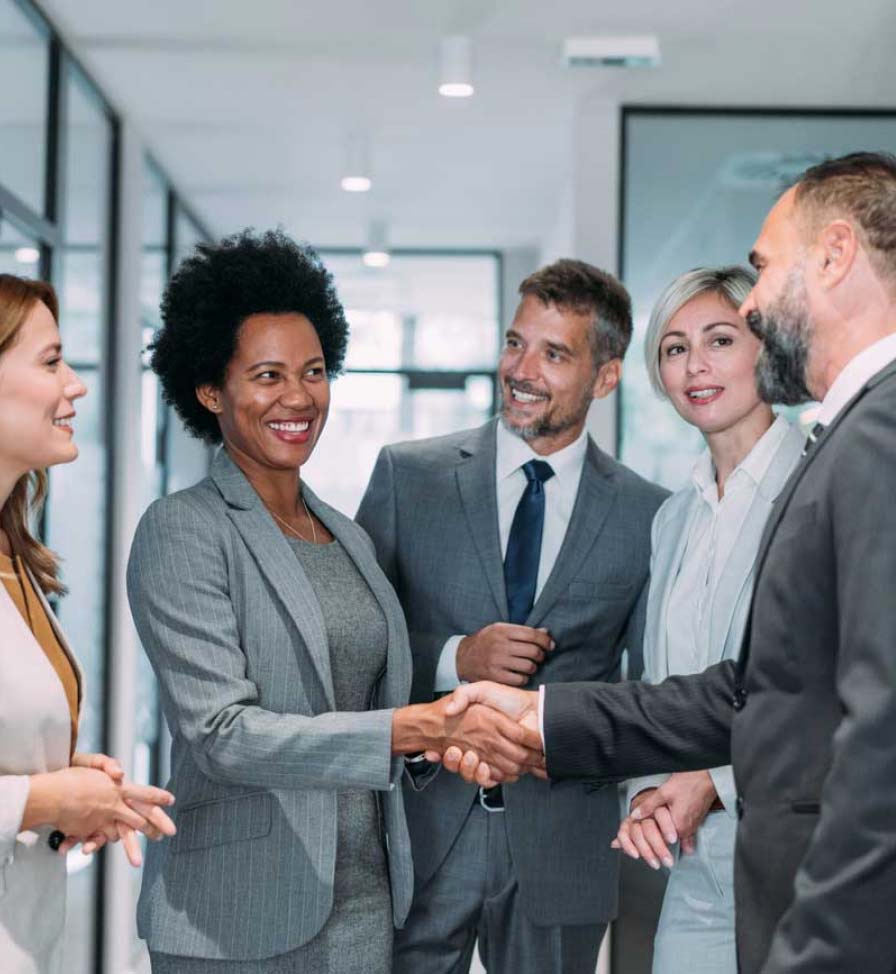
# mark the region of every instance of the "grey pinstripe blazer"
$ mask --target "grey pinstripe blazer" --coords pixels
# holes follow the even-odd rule
[[[173,738],[170,788],[176,795],[177,837],[149,848],[138,909],[138,930],[153,951],[220,959],[256,959],[281,954],[307,942],[320,930],[331,912],[336,839],[336,795],[338,790],[371,789],[381,793],[382,838],[389,853],[394,919],[401,926],[409,906],[413,885],[410,849],[399,782],[404,762],[391,757],[391,709],[408,701],[411,667],[406,628],[398,600],[376,562],[369,540],[355,524],[304,490],[306,502],[348,552],[385,612],[389,636],[387,665],[367,712],[336,713],[324,620],[308,579],[286,541],[241,471],[221,449],[208,477],[193,487],[155,502],[144,514],[135,537],[128,568],[128,594],[137,629],[160,683],[163,707]]]

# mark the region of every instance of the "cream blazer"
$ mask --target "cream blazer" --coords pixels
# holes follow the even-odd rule
[[[65,915],[65,858],[50,849],[46,841],[53,827],[20,831],[29,785],[29,775],[61,769],[70,765],[71,717],[63,686],[44,652],[13,603],[4,586],[0,584],[0,971],[4,974],[55,974],[62,970],[62,943]],[[79,707],[83,692],[83,678],[56,620],[39,587],[35,585],[47,614],[79,677]]]

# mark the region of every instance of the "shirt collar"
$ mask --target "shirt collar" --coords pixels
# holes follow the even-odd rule
[[[769,428],[759,439],[751,450],[730,475],[727,483],[731,484],[735,477],[739,479],[746,475],[756,486],[761,485],[776,452],[790,429],[790,423],[782,416],[777,416]],[[698,492],[711,503],[717,502],[718,498],[715,471],[710,452],[707,448],[699,458],[693,470],[693,481]]]
[[[558,481],[571,484],[573,479],[577,488],[586,455],[588,435],[586,428],[573,443],[547,456],[542,456],[534,452],[525,440],[507,430],[500,420],[497,425],[496,448],[496,479],[498,483],[510,476],[525,463],[532,459],[540,459],[549,463]]]
[[[874,343],[855,356],[842,370],[832,384],[822,402],[817,421],[825,426],[830,425],[844,407],[871,378],[896,359],[896,332],[883,338]]]

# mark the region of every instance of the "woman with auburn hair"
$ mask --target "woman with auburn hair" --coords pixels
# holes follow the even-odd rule
[[[58,577],[56,556],[32,535],[29,523],[46,493],[46,466],[73,461],[79,453],[73,441],[74,401],[86,394],[85,386],[62,358],[56,294],[47,284],[0,273],[0,653],[0,966],[4,974],[54,974],[61,970],[65,885],[65,852],[79,841],[87,853],[121,837],[130,861],[139,866],[140,852],[134,829],[156,839],[175,830],[161,807],[174,801],[169,791],[127,782],[118,761],[104,755],[79,753],[75,749],[83,686],[80,671],[45,596],[65,592]]]

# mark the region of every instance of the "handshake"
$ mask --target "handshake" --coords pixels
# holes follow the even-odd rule
[[[393,726],[393,751],[397,753],[423,752],[427,760],[440,763],[448,770],[458,774],[465,780],[486,787],[516,781],[524,772],[546,778],[545,761],[538,719],[538,692],[522,690],[487,681],[460,685],[450,694],[430,704],[412,705],[396,711]]]

